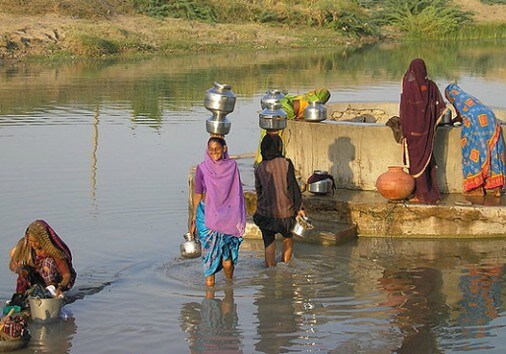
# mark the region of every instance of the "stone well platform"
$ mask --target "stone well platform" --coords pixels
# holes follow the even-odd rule
[[[330,245],[338,245],[357,237],[445,238],[466,238],[470,239],[506,237],[506,194],[499,198],[489,195],[482,197],[469,197],[459,193],[443,194],[440,203],[436,205],[412,204],[406,201],[392,202],[385,199],[376,191],[337,189],[333,194],[317,195],[307,192],[303,193],[304,203],[307,214],[312,220],[317,232],[304,239],[297,238],[297,242],[309,242]],[[261,238],[260,232],[251,219],[256,203],[252,159],[237,159],[245,192],[248,219],[245,238]]]
[[[298,239],[298,241],[318,243],[328,245],[337,245],[357,237],[445,238],[465,238],[469,239],[506,237],[506,195],[499,198],[488,195],[484,197],[466,197],[456,194],[444,194],[438,205],[411,204],[405,201],[393,202],[384,199],[379,193],[371,191],[360,191],[338,190],[332,195],[314,195],[308,192],[304,192],[304,203],[306,211],[318,231],[306,239]],[[249,216],[245,238],[261,238],[260,232]],[[250,210],[254,210],[253,202],[257,199],[253,192],[245,192]]]

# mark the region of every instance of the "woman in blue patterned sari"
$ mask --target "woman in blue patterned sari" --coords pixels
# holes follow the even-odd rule
[[[202,258],[207,286],[214,286],[216,273],[223,269],[226,278],[232,279],[235,265],[238,258],[239,249],[244,231],[246,218],[244,196],[237,163],[229,158],[225,140],[220,137],[210,137],[204,161],[197,165],[194,183],[193,204],[193,217],[189,232],[193,233],[197,232],[202,245]]]
[[[465,92],[456,84],[449,84],[445,91],[446,98],[451,102],[462,119],[461,141],[462,149],[462,163],[464,182],[463,189],[466,194],[483,196],[487,190],[492,191],[496,197],[501,197],[501,190],[504,186],[506,173],[506,164],[505,145],[501,127],[497,120],[493,111],[482,103],[476,98]]]

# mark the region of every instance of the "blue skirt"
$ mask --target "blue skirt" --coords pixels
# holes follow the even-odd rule
[[[202,246],[202,259],[204,270],[204,275],[209,276],[218,272],[223,268],[222,264],[222,260],[232,260],[233,264],[237,264],[239,248],[243,238],[221,233],[210,229],[205,224],[205,206],[203,202],[200,202],[197,208],[196,217],[196,223],[197,233]]]

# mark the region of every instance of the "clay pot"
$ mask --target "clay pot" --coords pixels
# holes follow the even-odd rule
[[[391,200],[398,200],[405,199],[411,195],[415,186],[415,182],[414,178],[403,170],[404,166],[388,166],[388,171],[379,176],[376,182],[376,186],[380,194],[385,198]]]

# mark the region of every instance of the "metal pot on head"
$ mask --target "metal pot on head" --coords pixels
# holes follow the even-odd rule
[[[304,119],[305,121],[314,122],[319,122],[323,121],[327,119],[327,108],[319,101],[311,101],[313,102],[309,102],[308,106],[305,108],[304,113]]]
[[[225,135],[229,133],[231,128],[231,122],[225,117],[223,117],[219,119],[217,117],[213,116],[206,120],[206,129],[208,133],[212,134]]]
[[[201,244],[199,240],[197,240],[193,234],[189,232],[188,232],[182,236],[185,240],[180,246],[180,248],[181,256],[185,258],[196,258],[200,256],[201,254]]]
[[[267,130],[282,130],[286,128],[287,122],[287,115],[284,110],[275,107],[275,104],[269,102],[269,106],[261,111],[259,115],[259,124],[260,128]]]
[[[223,118],[226,115],[234,110],[236,100],[236,96],[232,91],[230,85],[215,82],[213,87],[206,91],[204,105],[209,111],[213,112],[213,116],[219,119]]]
[[[267,91],[265,96],[262,97],[261,101],[261,105],[262,109],[269,108],[267,107],[272,107],[276,109],[280,109],[281,107],[281,100],[286,96],[279,90],[273,89],[275,90],[269,90]]]

